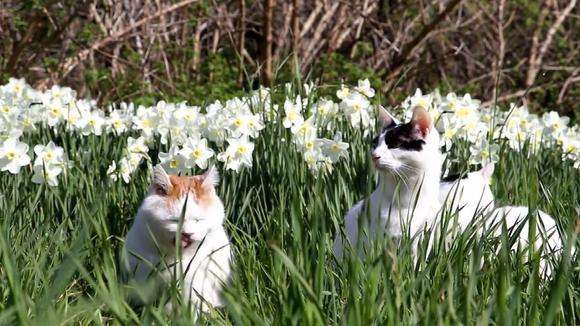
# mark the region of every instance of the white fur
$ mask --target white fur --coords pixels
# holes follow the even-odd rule
[[[222,225],[225,216],[222,201],[216,195],[213,204],[208,207],[198,205],[192,193],[188,192],[175,203],[168,202],[165,196],[158,194],[156,187],[167,189],[171,186],[171,181],[161,166],[156,166],[154,170],[153,182],[147,195],[140,206],[133,224],[126,237],[126,248],[128,256],[128,270],[139,284],[150,278],[164,284],[170,281],[175,272],[183,281],[182,286],[184,299],[191,301],[193,307],[207,310],[208,304],[217,308],[224,304],[221,294],[223,286],[228,280],[230,275],[231,252],[229,239]],[[182,233],[189,235],[193,243],[182,249],[182,257],[176,257],[175,239]],[[217,171],[213,167],[202,177],[213,186],[219,179]],[[182,228],[179,228],[179,220],[184,212]],[[176,270],[165,267],[174,265]]]
[[[385,132],[379,136],[379,145],[371,151],[371,156],[375,157],[375,166],[378,170],[379,178],[378,186],[368,199],[359,202],[349,210],[345,217],[345,232],[348,242],[352,248],[362,248],[368,239],[362,239],[363,244],[359,245],[359,225],[367,225],[366,233],[372,237],[378,234],[384,233],[395,238],[400,237],[408,227],[411,238],[419,233],[433,221],[440,207],[439,198],[439,184],[442,161],[442,156],[439,149],[439,136],[431,121],[429,127],[423,130],[425,143],[421,151],[408,151],[396,148],[389,150],[384,141]],[[342,259],[345,247],[342,235],[338,233],[335,239],[333,250],[336,258]],[[380,111],[380,116],[384,125],[388,125],[390,114]]]
[[[517,231],[521,225],[521,230],[514,244],[511,249],[515,251],[517,247],[524,248],[529,246],[530,219],[535,216],[536,222],[535,238],[533,240],[533,245],[535,250],[541,250],[542,256],[539,263],[541,272],[548,276],[552,274],[552,267],[547,261],[547,256],[552,255],[560,255],[563,248],[563,242],[555,221],[550,215],[540,210],[535,213],[530,214],[529,208],[522,206],[505,206],[496,208],[490,213],[485,223],[487,228],[493,228],[493,234],[499,237],[502,233],[502,224],[504,222],[510,234]]]
[[[451,182],[441,182],[440,187],[439,199],[443,205],[444,209],[453,214],[456,214],[459,230],[463,231],[476,216],[486,214],[492,210],[494,205],[494,197],[489,186],[495,165],[491,163],[484,166],[481,170],[473,172],[467,174],[466,178]]]
[[[483,218],[485,224],[477,223],[478,234],[482,233],[484,228],[488,229],[493,228],[492,236],[501,236],[504,221],[507,229],[513,232],[520,227],[521,223],[525,221],[515,242],[511,249],[515,250],[518,246],[523,249],[529,245],[529,219],[526,220],[530,212],[528,207],[520,206],[512,206],[494,207],[494,197],[489,186],[494,169],[493,163],[484,166],[481,170],[469,173],[466,178],[452,182],[442,182],[440,188],[440,199],[446,209],[457,216],[459,231],[464,231],[470,224]],[[536,215],[537,219],[534,243],[534,249],[539,250],[543,247],[542,256],[540,263],[540,270],[548,276],[552,273],[551,266],[547,263],[545,255],[559,254],[563,248],[563,242],[554,219],[545,212],[538,210]]]

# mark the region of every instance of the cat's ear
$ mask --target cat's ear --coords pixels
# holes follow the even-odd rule
[[[495,167],[495,165],[492,161],[491,163],[487,163],[479,172],[480,172],[483,178],[486,182],[488,185],[491,181],[492,175],[493,175]]]
[[[383,106],[378,106],[378,112],[379,122],[381,123],[381,127],[384,128],[393,126],[398,124],[399,122],[396,118],[389,113]]]
[[[159,194],[166,194],[169,190],[171,186],[171,182],[169,176],[164,169],[160,163],[153,168],[153,175],[152,182],[151,186],[153,190]]]
[[[202,175],[202,184],[205,186],[209,186],[214,187],[218,185],[220,180],[219,172],[218,172],[216,167],[213,165],[203,174]]]
[[[430,132],[433,128],[433,123],[432,119],[430,115],[423,107],[418,106],[413,109],[413,114],[411,119],[411,123],[415,129],[420,134],[421,138],[425,138]]]

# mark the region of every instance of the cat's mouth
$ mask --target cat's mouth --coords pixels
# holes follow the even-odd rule
[[[193,240],[190,233],[188,233],[182,232],[180,238],[181,246],[182,248],[186,248],[190,246],[193,242]]]

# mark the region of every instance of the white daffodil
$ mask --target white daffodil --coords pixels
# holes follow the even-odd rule
[[[184,172],[186,163],[186,158],[180,153],[180,149],[176,146],[172,146],[167,153],[161,151],[158,156],[161,164],[166,168],[167,172],[173,173]]]
[[[208,106],[206,110],[208,112],[200,120],[199,124],[202,131],[203,136],[209,140],[219,145],[223,144],[228,135],[228,127],[230,118],[229,115],[226,115],[227,112],[218,100]]]
[[[371,87],[370,82],[367,78],[363,80],[359,80],[358,82],[358,86],[354,88],[356,89],[355,90],[369,98],[373,98],[375,94],[375,90]]]
[[[0,98],[0,118],[4,121],[9,122],[17,119],[17,117],[21,114],[21,110],[22,111],[20,107],[11,103],[10,102]]]
[[[233,138],[229,138],[227,141],[229,145],[228,146],[225,152],[218,154],[218,160],[224,162],[226,165],[226,169],[230,169],[238,172],[242,166],[252,167],[252,155],[254,148],[254,144],[249,141],[247,137],[242,137],[237,139]]]
[[[350,94],[341,102],[344,112],[348,119],[352,127],[357,128],[361,125],[363,128],[367,128],[371,125],[371,120],[369,112],[370,104],[366,97],[358,92],[350,92]]]
[[[143,137],[134,138],[132,137],[128,137],[127,142],[127,152],[129,153],[144,154],[148,153],[149,149],[147,145],[146,144],[146,139]]]
[[[88,135],[93,134],[99,136],[101,135],[106,121],[103,115],[102,111],[95,110],[82,117],[77,124],[77,126],[80,130],[83,135]]]
[[[554,139],[560,134],[565,132],[570,119],[569,117],[564,116],[560,117],[558,113],[554,111],[544,113],[542,117],[543,122],[546,130],[549,131],[548,135],[552,136]]]
[[[432,111],[433,101],[433,94],[427,94],[423,95],[422,91],[420,89],[416,89],[414,96],[409,97],[403,102],[402,107],[408,110],[417,107],[421,107],[428,111]]]
[[[316,88],[313,82],[311,82],[303,84],[304,94],[304,95],[308,97],[315,88],[316,90]]]
[[[248,136],[255,138],[258,136],[259,131],[264,128],[259,115],[255,114],[245,114],[243,115],[239,115],[231,118],[229,128],[231,131],[233,137]]]
[[[309,141],[315,140],[317,130],[314,124],[314,116],[311,116],[310,118],[300,124],[296,124],[291,127],[291,132],[294,136],[294,140],[296,144],[302,145]]]
[[[21,167],[25,166],[29,164],[31,160],[28,154],[29,146],[15,138],[10,138],[5,140],[0,147],[0,171],[8,171],[13,174],[19,174]]]
[[[117,170],[117,175],[121,176],[121,177],[126,184],[130,183],[131,175],[134,172],[135,168],[129,161],[127,158],[123,158],[119,161],[118,172]]]
[[[32,178],[32,182],[38,184],[42,184],[46,183],[48,185],[53,187],[58,185],[58,177],[63,171],[62,165],[50,165],[40,164],[38,165],[34,165],[33,170],[34,173]]]
[[[58,146],[51,141],[46,145],[38,145],[34,146],[34,151],[36,155],[36,158],[34,162],[34,166],[41,165],[46,165],[44,166],[53,165],[58,165],[62,166],[65,159],[64,156],[64,149]]]
[[[284,111],[285,115],[283,119],[283,125],[285,128],[289,128],[297,124],[301,124],[304,120],[304,119],[301,113],[302,109],[302,104],[300,96],[298,96],[295,102],[287,98],[284,104]]]
[[[61,87],[57,85],[53,85],[50,90],[45,93],[48,97],[50,97],[64,104],[70,103],[74,100],[76,96],[76,92],[70,88],[68,87]]]
[[[5,86],[9,92],[15,96],[15,97],[19,97],[23,96],[25,92],[29,87],[27,83],[25,82],[24,78],[19,79],[13,78],[9,78],[8,82]]]
[[[111,131],[117,135],[120,135],[128,130],[130,125],[130,120],[126,116],[122,115],[120,111],[116,110],[110,112],[106,122],[107,130]]]
[[[304,152],[304,160],[307,164],[309,170],[313,172],[317,172],[323,168],[326,168],[330,169],[332,165],[329,159],[322,152],[320,147],[315,146],[315,147],[308,151]]]
[[[183,105],[185,106],[180,106],[174,111],[173,115],[176,121],[183,121],[183,125],[185,133],[190,136],[194,133],[199,133],[199,124],[201,116],[200,112],[200,108],[195,106],[187,106]]]
[[[472,164],[479,164],[484,165],[490,162],[497,162],[499,158],[498,154],[500,149],[498,144],[488,142],[487,139],[481,139],[480,143],[473,144],[470,148],[471,156],[471,160]]]
[[[323,99],[313,104],[313,111],[317,118],[317,121],[326,121],[335,117],[338,111],[338,104],[333,102],[332,100]]]
[[[117,181],[118,179],[117,166],[115,161],[112,161],[112,162],[109,166],[106,173],[109,178],[113,181]]]
[[[135,129],[141,131],[146,138],[151,138],[155,130],[159,123],[159,118],[154,111],[141,106],[137,109],[137,113],[133,120]]]
[[[53,100],[46,104],[46,110],[47,108],[46,115],[46,122],[48,126],[53,127],[60,123],[60,122],[64,121],[64,115],[66,110],[61,102],[56,100]]]
[[[185,165],[188,168],[193,168],[195,165],[201,169],[207,168],[208,164],[208,160],[214,155],[214,151],[208,147],[206,139],[200,139],[189,138],[185,142],[180,152],[182,156],[186,158]]]
[[[329,158],[332,163],[335,163],[339,161],[341,157],[346,158],[348,157],[348,152],[349,144],[338,140],[332,140],[323,138],[325,139],[319,139],[322,143],[321,149],[324,155]]]
[[[340,99],[343,100],[349,96],[350,92],[349,88],[344,85],[341,85],[341,88],[336,92],[336,96]]]

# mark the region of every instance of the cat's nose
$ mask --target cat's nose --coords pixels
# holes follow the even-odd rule
[[[379,160],[380,158],[380,156],[376,154],[371,154],[372,160],[375,161]]]

